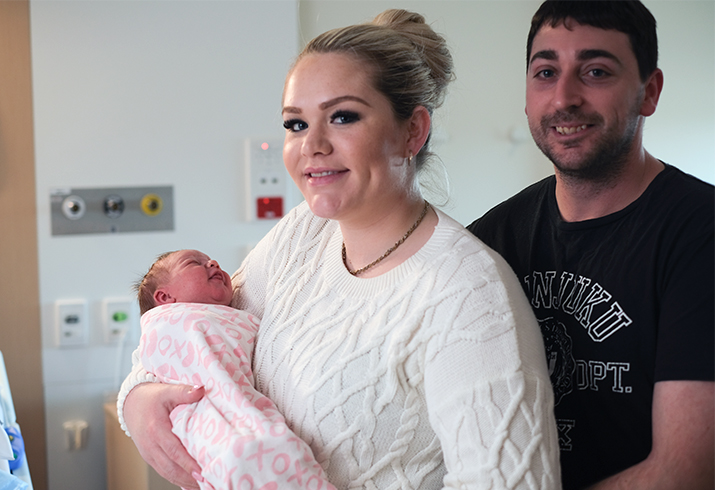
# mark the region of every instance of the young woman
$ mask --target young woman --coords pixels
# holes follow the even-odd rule
[[[338,488],[560,488],[557,440],[551,390],[540,332],[520,286],[506,263],[449,217],[426,202],[419,191],[418,176],[428,162],[431,115],[442,102],[452,74],[452,60],[443,38],[435,33],[418,14],[391,9],[370,23],[329,31],[309,43],[288,75],[282,100],[285,131],[284,162],[307,201],[288,213],[252,252],[232,279],[237,292],[233,305],[262,318],[253,359],[257,388],[274,401],[292,429],[309,444],[331,483]],[[198,469],[166,429],[170,409],[201,396],[203,391],[145,383],[154,379],[137,367],[125,382],[117,406],[142,455],[164,476],[188,488],[198,488],[189,476]],[[260,456],[270,465],[271,454]]]

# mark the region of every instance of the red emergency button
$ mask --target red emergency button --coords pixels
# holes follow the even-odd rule
[[[283,197],[262,197],[257,199],[257,205],[256,207],[258,219],[271,219],[280,218],[284,215],[283,208]]]

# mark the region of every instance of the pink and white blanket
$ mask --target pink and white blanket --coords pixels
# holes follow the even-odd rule
[[[286,489],[335,490],[325,479],[323,469],[316,461],[308,445],[291,431],[271,400],[255,390],[251,364],[254,340],[259,324],[258,319],[243,311],[226,306],[188,303],[176,303],[153,308],[141,317],[142,336],[139,347],[143,367],[164,382],[205,386],[207,395],[197,403],[178,406],[171,414],[173,431],[202,468],[204,483],[200,483],[201,490],[223,490],[237,489],[269,490]]]

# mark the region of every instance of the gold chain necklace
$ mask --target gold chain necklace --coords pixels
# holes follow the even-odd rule
[[[426,215],[430,205],[426,200],[422,213],[416,221],[400,240],[399,240],[392,246],[379,258],[367,265],[356,270],[351,270],[347,263],[346,250],[345,243],[342,244],[342,258],[344,265],[349,273],[354,276],[356,276],[366,271],[379,263],[386,258],[393,252],[412,234],[422,221]]]

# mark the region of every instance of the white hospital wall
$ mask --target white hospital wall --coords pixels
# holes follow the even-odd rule
[[[552,167],[536,147],[530,136],[524,111],[525,73],[525,46],[531,18],[542,0],[380,0],[362,1],[302,0],[300,4],[301,38],[306,41],[327,29],[368,20],[386,8],[404,8],[422,13],[433,27],[446,37],[453,53],[457,79],[450,87],[446,103],[435,118],[436,132],[435,150],[446,166],[452,182],[451,203],[445,209],[456,219],[466,225],[495,205],[541,177],[552,173]],[[711,0],[645,0],[645,4],[657,18],[660,47],[660,65],[665,74],[665,86],[657,112],[645,121],[645,148],[655,156],[711,183],[715,182],[715,3]]]
[[[297,1],[31,1],[31,6],[31,31],[34,95],[40,287],[49,482],[51,489],[96,490],[106,487],[102,401],[105,393],[114,391],[116,348],[104,345],[99,312],[103,297],[130,296],[130,284],[142,275],[159,252],[180,248],[199,248],[217,259],[229,272],[238,268],[245,247],[261,238],[271,225],[243,222],[243,139],[252,136],[283,136],[279,106],[284,75],[297,50]],[[51,236],[49,190],[56,187],[98,187],[174,185],[175,232]],[[53,302],[68,298],[87,298],[90,307],[91,333],[88,347],[59,349],[54,344]],[[62,423],[76,418],[89,421],[88,448],[70,452],[65,447]],[[124,352],[121,378],[127,373],[129,353],[135,343]]]
[[[254,135],[281,135],[279,103],[285,70],[301,44],[324,30],[369,19],[388,7],[405,7],[421,12],[449,40],[458,73],[445,105],[436,118],[436,150],[444,162],[452,179],[452,198],[447,210],[464,225],[528,184],[551,172],[551,167],[531,141],[524,113],[525,40],[530,18],[540,2],[532,0],[407,0],[177,1],[113,0],[71,1],[31,0],[40,274],[50,488],[103,489],[104,463],[101,405],[104,392],[114,389],[115,349],[102,345],[98,308],[103,297],[129,295],[129,286],[163,250],[191,247],[208,251],[228,270],[237,268],[244,246],[257,242],[269,226],[243,223],[242,176],[243,138]],[[711,182],[715,181],[715,14],[713,1],[645,1],[658,19],[665,87],[657,113],[646,121],[645,145],[654,155]],[[175,232],[64,237],[50,237],[49,189],[55,187],[174,185]],[[52,340],[52,305],[57,299],[81,297],[90,301],[93,334],[89,348],[55,349]],[[62,421],[82,417],[90,420],[90,449],[72,453],[63,447]]]
[[[644,143],[649,152],[664,161],[674,165],[710,183],[715,183],[715,2],[711,0],[651,0],[645,2],[657,20],[659,40],[659,65],[664,73],[664,87],[656,113],[645,122]]]

